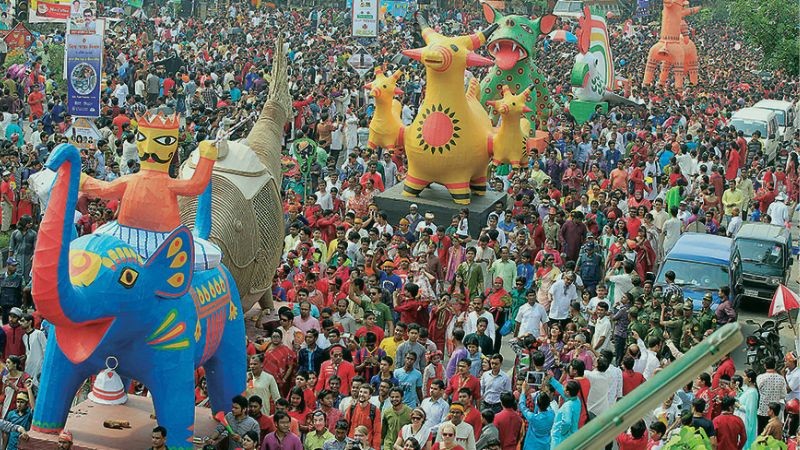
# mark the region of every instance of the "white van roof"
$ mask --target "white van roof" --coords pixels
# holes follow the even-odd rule
[[[774,112],[768,109],[765,109],[753,107],[747,107],[734,112],[731,120],[740,119],[762,121],[766,122],[770,120],[775,114]]]
[[[780,109],[785,110],[791,109],[794,105],[790,102],[781,100],[766,99],[758,102],[752,108],[776,109]]]

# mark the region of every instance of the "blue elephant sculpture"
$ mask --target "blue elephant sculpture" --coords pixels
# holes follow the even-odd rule
[[[205,369],[213,413],[229,410],[232,397],[245,391],[246,376],[245,327],[239,295],[228,270],[223,266],[194,272],[194,246],[192,233],[184,225],[177,228],[148,259],[143,259],[132,246],[114,236],[93,234],[75,238],[73,219],[79,189],[81,159],[75,146],[63,144],[55,149],[45,166],[57,173],[35,251],[32,293],[37,309],[54,327],[47,345],[32,429],[47,433],[57,433],[64,428],[73,396],[84,380],[104,369],[106,359],[111,356],[119,360],[118,372],[124,378],[133,378],[145,384],[152,394],[158,424],[167,428],[169,449],[191,449],[195,416],[194,389],[195,369],[201,366]],[[208,231],[210,201],[204,201],[208,221],[198,216],[198,229]]]

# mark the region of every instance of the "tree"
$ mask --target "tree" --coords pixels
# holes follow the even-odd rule
[[[728,4],[732,23],[739,26],[748,40],[759,47],[764,53],[764,61],[770,68],[786,70],[789,75],[797,76],[800,72],[800,41],[797,30],[797,18],[800,14],[800,8],[795,0],[731,0]]]

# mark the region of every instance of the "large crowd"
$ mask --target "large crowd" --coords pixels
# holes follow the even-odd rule
[[[618,75],[633,82],[628,96],[645,107],[617,107],[578,126],[561,106],[541,127],[551,134],[547,149],[519,169],[492,167],[490,189],[508,193],[508,203],[498,202],[478,234],[469,234],[470,209],[442,218],[411,203],[407,216],[392,224],[373,197],[403,180],[406,162],[402,152],[368,148],[368,123],[375,108],[347,59],[361,46],[390,71],[402,67],[402,120],[408,125],[425,94],[424,67],[403,58],[399,51],[420,45],[412,18],[384,17],[378,39],[356,41],[350,34],[348,8],[275,8],[232,0],[205,20],[178,17],[166,6],[115,23],[105,47],[101,116],[94,121],[103,138],[82,152],[84,173],[108,181],[138,171],[135,114],[156,108],[172,108],[184,117],[176,168],[201,140],[221,136],[260,109],[269,91],[274,39],[282,33],[288,58],[293,112],[285,133],[283,198],[286,223],[282,262],[272,282],[276,317],[260,324],[247,345],[249,369],[246,394],[234,398],[227,419],[233,433],[221,426],[203,441],[213,448],[279,450],[550,450],[737,315],[728,286],[718,286],[719,306],[708,294],[697,311],[669,271],[657,286],[653,275],[683,232],[734,236],[745,221],[761,221],[790,227],[800,191],[800,135],[790,136],[785,157],[769,161],[757,142],[748,143],[729,123],[732,112],[766,98],[797,100],[797,82],[779,71],[762,77],[758,50],[747,45],[736,27],[711,21],[692,34],[700,53],[701,84],[683,89],[640,87],[647,51],[657,38],[658,24],[638,19],[629,26],[612,18],[608,26]],[[0,396],[10,450],[30,426],[47,335],[30,299],[30,271],[41,209],[27,183],[73,123],[45,60],[32,50],[30,76],[6,76],[0,101],[1,231],[10,241],[0,284],[4,367]],[[764,360],[765,373],[735,367],[730,354],[676,393],[663,393],[663,404],[607,445],[624,450],[655,450],[687,427],[704,430],[715,449],[749,449],[758,438],[784,441],[796,431],[783,425],[788,403],[800,397],[800,373],[795,352],[788,352],[784,361]],[[568,77],[575,45],[543,39],[536,60],[559,106],[571,97]],[[448,35],[484,26],[477,4],[456,9],[428,8],[429,20]],[[77,233],[88,234],[115,217],[118,204],[81,196],[76,214]],[[197,373],[196,405],[209,406],[203,370]],[[167,430],[155,429],[152,448],[162,449]],[[575,23],[561,21],[558,26],[574,31]]]

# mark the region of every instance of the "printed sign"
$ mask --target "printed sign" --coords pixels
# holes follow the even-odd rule
[[[102,36],[97,34],[88,35],[70,34],[66,38],[67,92],[67,110],[70,115],[84,117],[98,117],[100,113],[100,90],[103,44]]]
[[[66,131],[65,135],[67,136],[69,143],[80,149],[95,149],[97,141],[101,139],[102,136],[97,128],[91,120],[83,117],[78,117]]]
[[[9,50],[18,48],[27,49],[33,44],[33,35],[21,21],[11,30],[6,32],[6,34],[3,38],[7,44]]]
[[[347,61],[350,66],[362,77],[369,71],[374,67],[375,60],[363,47],[359,47],[354,53]]]
[[[33,23],[56,22],[65,24],[70,16],[71,0],[31,0],[29,10],[29,22]]]
[[[71,4],[68,28],[70,34],[97,34],[97,25],[96,0],[74,0]]]
[[[352,36],[359,37],[377,37],[378,31],[379,0],[354,0],[352,8]]]

